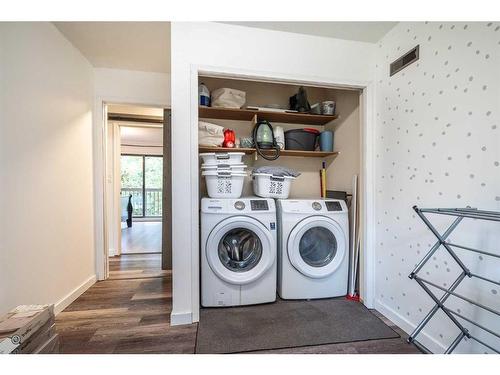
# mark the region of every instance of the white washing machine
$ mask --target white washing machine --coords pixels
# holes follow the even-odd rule
[[[277,200],[278,220],[278,293],[282,299],[303,299],[326,298],[347,295],[349,266],[348,233],[348,210],[344,201],[331,199],[303,200],[288,200]]]
[[[205,307],[247,305],[271,302],[276,301],[277,249],[277,232],[275,203],[273,199],[253,198],[227,199],[219,199],[203,198],[201,202],[201,305]]]

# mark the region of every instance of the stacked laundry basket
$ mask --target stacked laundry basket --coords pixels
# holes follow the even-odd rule
[[[230,153],[205,153],[199,154],[203,161],[201,168],[203,177],[205,177],[207,188],[207,192],[210,198],[237,198],[241,197],[243,189],[245,177],[247,176],[246,170],[247,166],[242,162],[243,152],[232,152]]]
[[[199,154],[203,161],[201,168],[202,174],[206,181],[208,197],[212,198],[241,198],[245,180],[247,165],[242,162],[243,152],[230,152],[228,153],[205,153]],[[288,198],[290,191],[292,181],[296,179],[300,174],[288,168],[277,166],[262,166],[254,169],[252,173],[253,190],[255,195],[265,198],[284,199]]]

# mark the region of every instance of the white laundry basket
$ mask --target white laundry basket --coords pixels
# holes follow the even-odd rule
[[[290,192],[291,182],[296,178],[289,176],[275,176],[271,174],[263,173],[253,173],[252,176],[253,184],[253,188],[254,194],[261,197],[268,198],[275,198],[284,199],[288,198]]]
[[[203,159],[204,165],[209,166],[207,165],[229,164],[229,165],[236,164],[242,164],[242,158],[245,154],[242,152],[216,152],[212,153],[202,153],[198,155]]]
[[[239,198],[241,195],[243,190],[244,180],[247,175],[245,172],[236,172],[219,170],[202,171],[202,176],[204,176],[206,181],[208,195],[212,198]]]
[[[245,164],[241,163],[239,164],[224,164],[212,165],[202,164],[201,168],[202,172],[205,171],[226,171],[240,173],[245,173],[245,171],[247,167]]]

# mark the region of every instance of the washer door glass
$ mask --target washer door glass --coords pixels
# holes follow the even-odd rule
[[[223,265],[228,269],[235,272],[243,272],[251,270],[257,265],[261,258],[262,254],[262,244],[258,236],[251,230],[244,228],[236,228],[229,231],[220,239],[218,247],[218,256]]]
[[[276,240],[269,229],[259,221],[253,218],[245,216],[233,216],[219,222],[210,233],[205,243],[204,255],[212,271],[221,279],[228,283],[242,285],[250,283],[263,276],[275,262],[276,254]]]
[[[305,263],[313,267],[323,267],[330,263],[334,259],[337,252],[337,241],[335,235],[327,228],[318,226],[308,229],[302,236],[299,243],[299,251],[301,256]]]

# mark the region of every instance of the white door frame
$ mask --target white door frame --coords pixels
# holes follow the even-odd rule
[[[198,75],[206,75],[223,78],[233,78],[253,80],[268,82],[310,85],[334,88],[350,88],[362,90],[362,102],[360,102],[360,108],[362,127],[361,142],[362,154],[362,180],[361,184],[362,190],[363,211],[361,212],[362,234],[362,249],[360,263],[360,292],[363,303],[371,309],[374,305],[375,277],[375,232],[374,228],[375,218],[374,180],[375,172],[375,127],[374,104],[374,83],[370,81],[359,81],[278,73],[236,69],[232,68],[197,65],[192,65],[190,71],[190,148],[191,152],[190,167],[191,231],[191,321],[196,323],[199,319],[200,298],[199,269],[200,265],[199,214],[199,173],[198,147]],[[185,318],[178,316],[173,311],[171,319],[173,325],[186,323]],[[177,275],[173,269],[174,280]],[[173,252],[175,257],[176,248]]]
[[[96,96],[94,103],[93,128],[93,156],[94,160],[93,164],[94,192],[94,226],[95,268],[97,280],[104,280],[108,278],[109,232],[110,224],[106,214],[107,210],[106,166],[107,144],[107,120],[106,108],[107,104],[123,104],[170,109],[170,104],[162,102],[144,102],[142,98],[134,98],[123,96]]]
[[[108,130],[107,137],[111,136],[111,139],[106,139],[106,147],[108,144],[112,146],[111,155],[111,160],[106,160],[107,165],[111,165],[112,173],[106,178],[112,180],[108,181],[108,186],[112,186],[112,192],[107,194],[107,203],[112,202],[109,212],[107,214],[109,225],[108,235],[109,239],[108,256],[117,256],[121,255],[121,220],[119,219],[121,216],[121,206],[120,191],[121,187],[120,174],[121,165],[120,160],[121,151],[120,136],[120,124],[115,122],[110,124],[108,121]]]
[[[107,136],[111,135],[111,139],[106,141],[106,145],[112,145],[112,159],[109,164],[112,165],[112,173],[109,177],[113,180],[108,181],[108,186],[112,186],[113,190],[108,196],[108,202],[112,200],[112,205],[111,209],[108,213],[108,221],[110,224],[108,234],[110,238],[108,250],[108,256],[117,256],[121,255],[121,216],[122,212],[121,205],[121,147],[120,136],[122,127],[149,128],[158,128],[162,129],[163,125],[158,124],[138,123],[123,121],[120,122],[114,121],[107,124],[109,133],[108,132]],[[163,149],[160,145],[156,147],[162,148],[162,156],[163,154]],[[110,126],[113,131],[109,131]],[[156,152],[154,155],[158,155]]]

